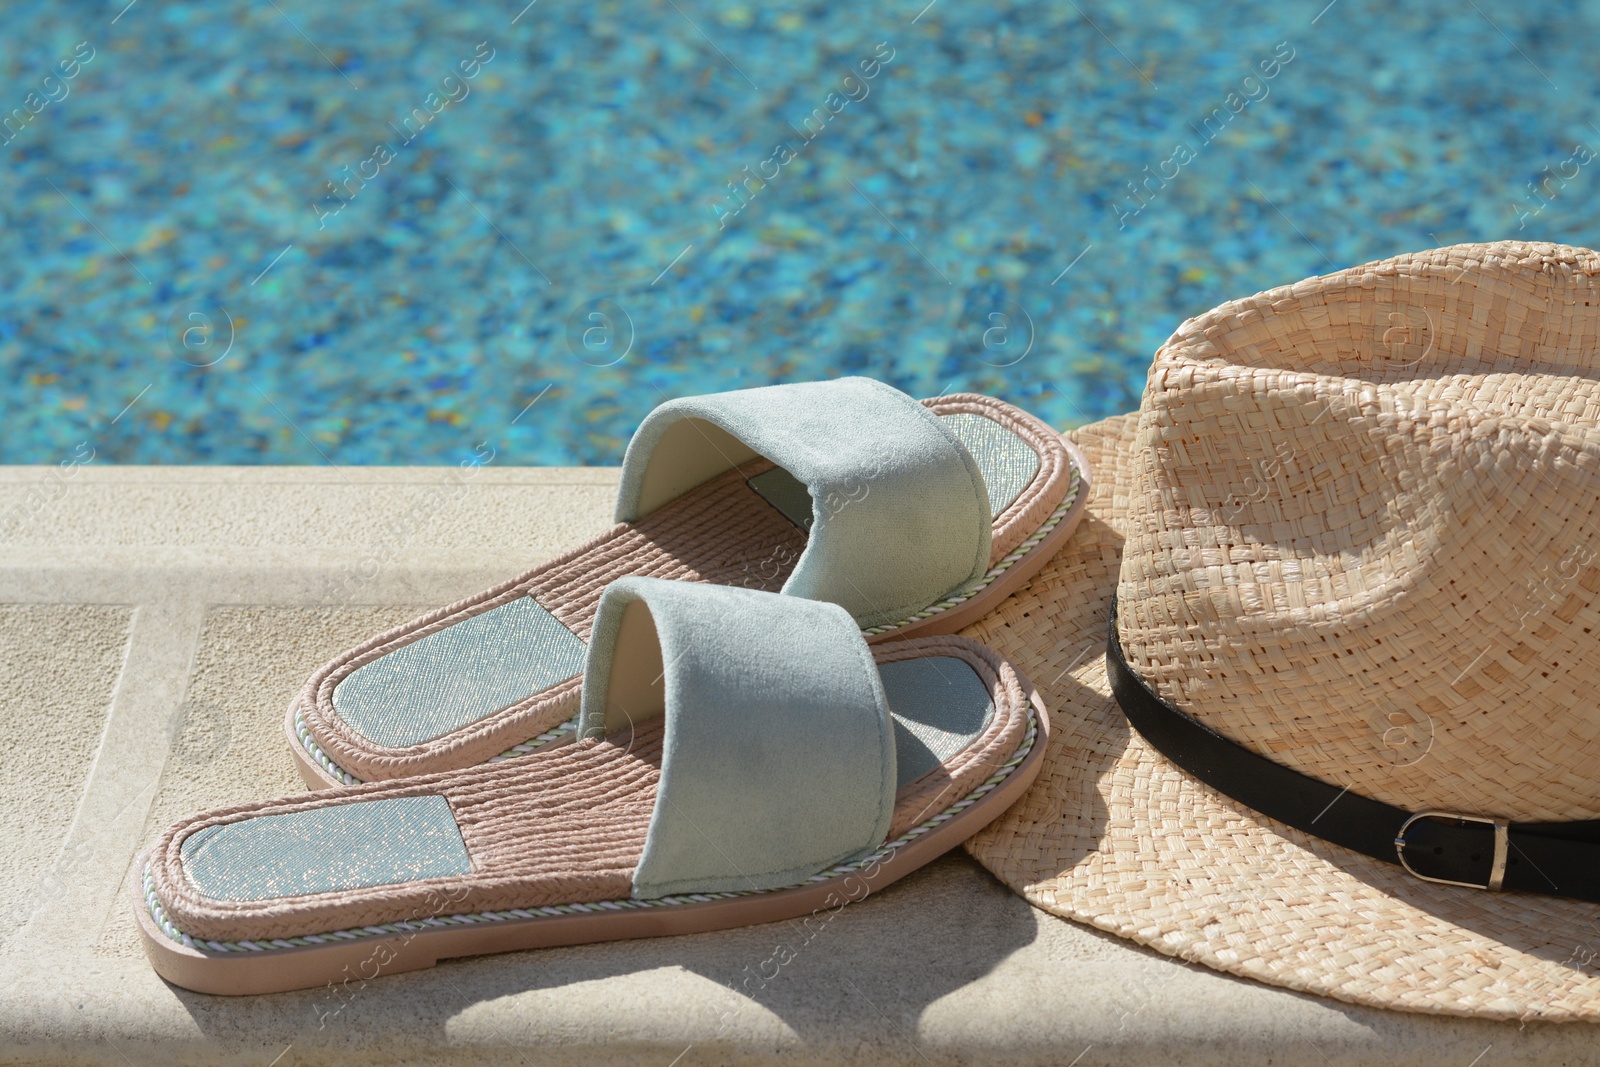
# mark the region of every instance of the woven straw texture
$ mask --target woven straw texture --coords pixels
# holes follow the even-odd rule
[[[1522,820],[1591,818],[1600,813],[1594,695],[1600,688],[1600,427],[1600,254],[1561,246],[1505,243],[1446,248],[1367,265],[1227,304],[1184,324],[1155,357],[1141,411],[1071,433],[1098,475],[1074,541],[1000,611],[965,632],[996,647],[1036,679],[1054,720],[1044,772],[1020,804],[968,844],[980,861],[1038,906],[1217,969],[1364,1005],[1495,1018],[1571,1020],[1600,1018],[1597,906],[1559,898],[1439,886],[1264,818],[1180,773],[1132,732],[1109,693],[1104,661],[1105,626],[1114,592],[1128,661],[1163,697],[1230,738],[1303,773],[1415,811],[1432,807]]]
[[[804,549],[806,535],[745,483],[773,465],[759,458],[715,478],[637,523],[617,525],[593,541],[495,587],[398,626],[337,657],[314,674],[296,699],[296,707],[314,741],[340,766],[364,780],[385,780],[481,763],[564,722],[577,711],[581,674],[430,741],[404,747],[383,747],[363,737],[340,718],[332,703],[333,688],[356,669],[412,641],[527,595],[586,641],[601,592],[616,578],[631,575],[722,584],[774,591],[780,589]],[[991,564],[1000,561],[1038,529],[1067,494],[1072,476],[1069,456],[1055,433],[1038,419],[1001,401],[975,394],[955,394],[922,402],[937,415],[980,414],[1012,432],[1040,455],[1039,472],[1006,509],[993,517]]]
[[[280,938],[439,914],[536,907],[627,898],[645,840],[660,778],[664,719],[658,717],[629,733],[538,751],[522,759],[392,782],[374,783],[199,813],[168,827],[152,851],[152,880],[163,907],[177,926],[194,937],[229,941]],[[448,800],[474,868],[469,875],[265,900],[229,901],[202,896],[183,872],[183,840],[205,826],[256,816],[313,810],[353,800],[438,795]],[[961,751],[899,790],[887,839],[893,839],[965,796],[1014,756],[1028,729],[1028,681],[992,651],[960,637],[929,637],[873,647],[877,663],[948,655],[968,663],[988,688],[996,711],[982,733]]]

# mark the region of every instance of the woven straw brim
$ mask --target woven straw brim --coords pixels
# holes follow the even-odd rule
[[[1487,1018],[1561,1021],[1600,1020],[1600,906],[1533,894],[1488,892],[1421,882],[1400,868],[1333,845],[1261,816],[1194,780],[1161,757],[1132,730],[1110,694],[1104,656],[1107,622],[1128,523],[1137,414],[1109,419],[1066,435],[1081,447],[1096,475],[1084,520],[1069,545],[996,613],[964,631],[1012,660],[1037,683],[1053,720],[1044,769],[1023,800],[966,846],[981,863],[1033,904],[1180,958],[1278,986],[1374,1007]]]

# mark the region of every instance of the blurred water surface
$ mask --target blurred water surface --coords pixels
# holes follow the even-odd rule
[[[378,2],[51,2],[0,9],[0,141],[8,155],[0,324],[5,409],[0,462],[95,462],[242,463],[615,463],[635,423],[661,399],[695,392],[851,373],[874,374],[916,395],[980,389],[1068,426],[1136,407],[1150,355],[1179,322],[1222,301],[1348,265],[1439,244],[1508,237],[1594,243],[1598,6],[1573,3],[1155,2],[748,4],[726,0]]]

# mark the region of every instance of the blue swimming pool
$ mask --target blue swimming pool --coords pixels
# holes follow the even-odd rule
[[[1170,2],[752,4],[737,0],[378,2],[60,0],[4,7],[0,140],[8,156],[0,351],[6,390],[0,462],[52,463],[83,455],[123,463],[452,463],[493,452],[497,463],[614,463],[637,420],[664,397],[858,372],[913,392],[989,391],[1065,427],[1135,407],[1151,353],[1182,319],[1232,297],[1359,262],[1438,244],[1513,237],[1593,244],[1600,131],[1599,4],[1326,0],[1218,5]]]

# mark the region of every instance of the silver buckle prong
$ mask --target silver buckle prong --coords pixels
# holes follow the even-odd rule
[[[1497,891],[1502,889],[1509,851],[1509,820],[1438,811],[1426,811],[1411,816],[1401,825],[1394,842],[1399,863],[1406,872],[1421,880],[1441,884]],[[1424,819],[1454,820],[1463,823],[1478,823],[1494,827],[1494,849],[1488,883],[1471,883],[1433,877],[1416,872],[1407,862],[1405,854],[1407,832],[1414,823]]]

